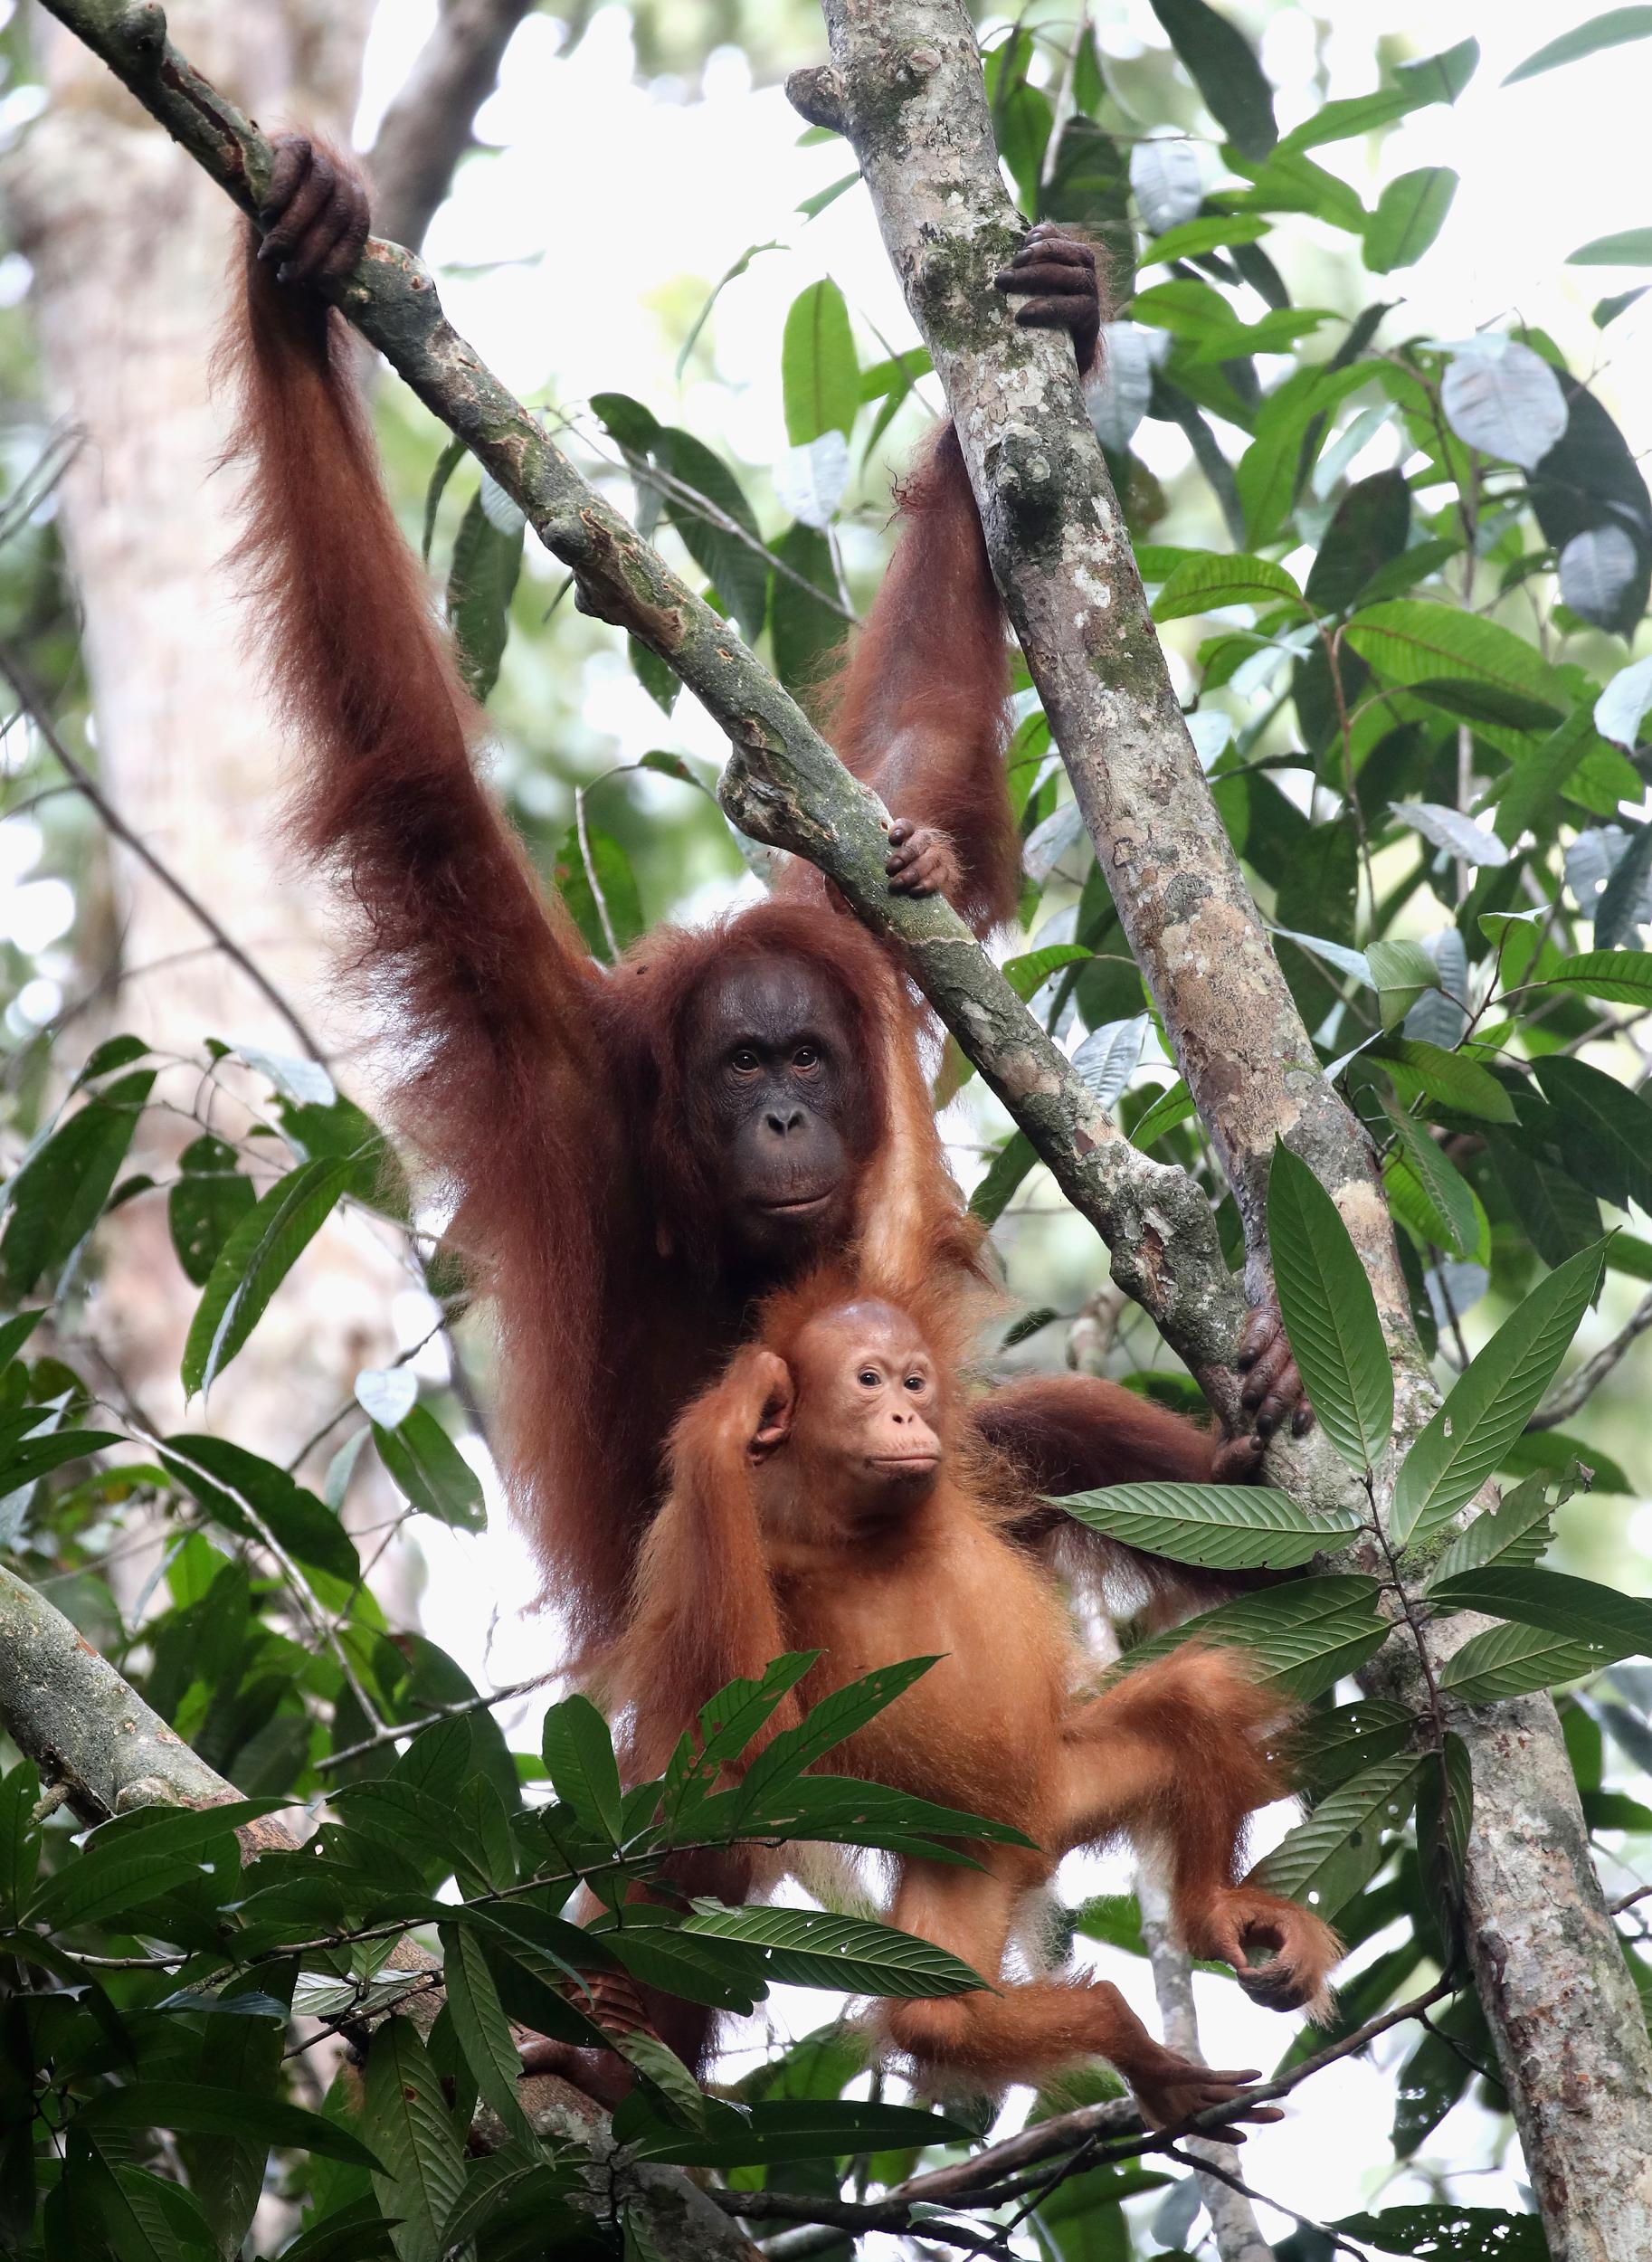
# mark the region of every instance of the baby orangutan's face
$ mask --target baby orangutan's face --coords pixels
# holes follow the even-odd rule
[[[791,1355],[797,1402],[792,1435],[802,1456],[862,1506],[902,1514],[928,1497],[942,1465],[939,1392],[935,1362],[915,1324],[907,1315],[882,1302],[869,1300],[843,1306],[821,1315],[802,1330]]]

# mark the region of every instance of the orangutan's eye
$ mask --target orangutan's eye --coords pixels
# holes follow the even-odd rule
[[[869,1368],[862,1370],[857,1378],[863,1387],[870,1389],[879,1386],[882,1378],[876,1370]]]

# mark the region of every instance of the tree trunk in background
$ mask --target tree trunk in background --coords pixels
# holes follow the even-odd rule
[[[86,437],[61,494],[63,539],[86,623],[84,642],[102,783],[121,813],[284,992],[328,1047],[349,1044],[349,1027],[328,1004],[325,897],[282,861],[276,817],[285,749],[263,697],[223,559],[233,538],[234,477],[213,469],[224,446],[228,404],[210,389],[210,352],[222,318],[237,225],[216,188],[77,41],[42,17],[36,23],[52,100],[9,184],[16,239],[31,262],[51,413]],[[359,1220],[331,1224],[280,1292],[212,1410],[242,1443],[290,1452],[347,1397],[356,1371],[392,1354],[385,1311],[399,1274],[393,1253],[375,1250]],[[154,875],[117,851],[114,880],[125,983],[109,1026],[133,1030],[160,1050],[197,1057],[206,1035],[293,1053],[298,1041],[261,997]],[[263,0],[256,8],[176,0],[170,27],[224,87],[262,117],[303,121],[347,140],[372,0]],[[177,1363],[195,1295],[170,1250],[163,1196],[148,1195],[119,1211],[101,1236],[106,1262],[92,1316],[100,1347],[149,1420],[171,1426],[182,1413]],[[187,1110],[195,1098],[199,1072],[176,1068],[157,1086]],[[187,1126],[170,1148],[133,1158],[164,1181]],[[143,970],[178,953],[201,953],[147,980]]]

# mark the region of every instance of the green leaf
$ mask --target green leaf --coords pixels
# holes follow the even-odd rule
[[[50,1307],[43,1307],[21,1312],[0,1325],[0,1373],[9,1365],[17,1356]]]
[[[362,2119],[363,2130],[377,2155],[373,2184],[383,2216],[398,2225],[391,2237],[400,2262],[442,2262],[441,2233],[465,2186],[463,2154],[437,2071],[408,2020],[391,2017],[374,2032],[368,2052]]]
[[[1017,1190],[1037,1163],[1037,1154],[1026,1134],[1017,1129],[996,1152],[969,1202],[970,1213],[987,1227],[996,1223]],[[1192,1101],[1188,1101],[1186,1112],[1192,1113]]]
[[[479,2093],[498,2116],[508,2134],[532,2139],[532,2130],[518,2099],[521,2059],[479,1939],[468,1927],[441,1926],[445,1992],[459,2044]]]
[[[1305,592],[1308,604],[1321,611],[1338,611],[1353,603],[1375,573],[1404,554],[1410,520],[1410,496],[1406,478],[1397,470],[1373,474],[1351,487],[1342,499],[1320,543]]]
[[[456,537],[446,596],[447,609],[461,673],[475,699],[484,704],[497,681],[508,634],[510,605],[519,575],[524,552],[525,519],[507,500],[508,526],[496,525],[487,508],[487,485],[469,503]]]
[[[1458,182],[1458,175],[1449,167],[1430,166],[1400,176],[1386,186],[1364,231],[1364,262],[1373,273],[1382,274],[1416,263],[1435,242],[1449,211]]]
[[[7,1223],[0,1246],[0,1269],[17,1295],[28,1294],[43,1273],[61,1267],[97,1221],[112,1189],[154,1082],[156,1071],[148,1069],[123,1078],[87,1098],[83,1106],[64,1119],[23,1164],[9,1188]]]
[[[199,1873],[198,1861],[193,1857],[163,1853],[149,1854],[110,1846],[98,1859],[89,1854],[45,1882],[30,1913],[30,1922],[55,1933],[81,1925],[104,1924],[187,1883]]]
[[[388,1473],[413,1506],[454,1527],[479,1533],[487,1527],[482,1484],[427,1406],[415,1403],[393,1430],[372,1423],[375,1444]]]
[[[1183,1080],[1179,1079],[1152,1103],[1136,1123],[1130,1135],[1131,1144],[1143,1152],[1150,1151],[1158,1139],[1194,1115],[1194,1104]]]
[[[1597,1068],[1560,1053],[1540,1058],[1534,1064],[1538,1084],[1560,1117],[1568,1169],[1594,1192],[1621,1207],[1632,1200],[1643,1208],[1652,1208],[1652,1109],[1635,1093]]]
[[[1154,237],[1143,253],[1144,263],[1158,264],[1187,260],[1220,249],[1258,242],[1270,232],[1269,223],[1262,217],[1239,214],[1214,214],[1198,217],[1169,228]]]
[[[644,924],[637,882],[625,850],[612,835],[587,822],[582,834],[578,824],[571,825],[561,844],[553,870],[559,892],[593,958],[610,964],[642,932]]]
[[[1438,1561],[1429,1582],[1429,1592],[1458,1574],[1478,1570],[1494,1563],[1533,1565],[1538,1561],[1552,1536],[1549,1471],[1540,1470],[1508,1494],[1495,1510],[1483,1512],[1454,1540]]]
[[[1374,1611],[1379,1582],[1358,1573],[1311,1576],[1257,1594],[1246,1595],[1199,1615],[1173,1632],[1155,1637],[1127,1651],[1117,1670],[1126,1673],[1189,1640],[1242,1647],[1253,1656],[1262,1684],[1308,1702],[1363,1664],[1387,1637],[1388,1626]]]
[[[1410,2257],[1429,2255],[1440,2262],[1549,2262],[1549,2250],[1540,2219],[1534,2215],[1510,2215],[1498,2210],[1451,2204],[1388,2208],[1378,2213],[1361,2212],[1336,2220],[1330,2228],[1390,2252]]]
[[[1384,1115],[1398,1137],[1403,1154],[1442,1226],[1439,1244],[1464,1258],[1474,1256],[1479,1240],[1479,1219],[1473,1191],[1441,1147],[1410,1113],[1383,1103]]]
[[[1561,1362],[1584,1311],[1599,1287],[1605,1250],[1599,1243],[1550,1273],[1528,1296],[1457,1378],[1438,1411],[1410,1448],[1396,1483],[1390,1529],[1396,1544],[1436,1528],[1463,1505],[1498,1468],[1506,1447],[1521,1433]]]
[[[1296,581],[1282,566],[1253,555],[1220,556],[1194,556],[1185,558],[1172,573],[1153,606],[1153,618],[1160,623],[1212,612],[1230,604],[1271,605],[1284,599],[1300,604],[1303,595]]]
[[[840,289],[828,278],[811,284],[794,299],[786,317],[782,345],[782,382],[788,441],[794,446],[807,445],[831,429],[850,434],[860,403],[860,376],[847,306]]]
[[[847,625],[834,604],[821,601],[837,597],[836,579],[830,541],[823,530],[797,521],[773,546],[775,557],[822,595],[819,600],[783,572],[774,575],[771,598],[770,624],[775,668],[783,685],[796,696],[819,689],[843,640]]]
[[[1402,1754],[1372,1766],[1328,1794],[1251,1873],[1256,1882],[1310,1907],[1328,1921],[1369,1882],[1385,1857],[1384,1831],[1392,1833],[1404,1824],[1423,1778],[1424,1756]]]
[[[1652,36],[1652,6],[1636,5],[1612,9],[1587,20],[1535,51],[1508,73],[1501,83],[1505,87],[1607,48]]]
[[[22,1760],[12,1767],[0,1783],[0,1906],[9,1925],[19,1921],[33,1894],[40,1852],[40,1830],[32,1815],[42,1792],[38,1772],[33,1761]]]
[[[736,1795],[742,1811],[753,1810],[777,1788],[792,1781],[890,1706],[938,1660],[934,1657],[918,1657],[881,1667],[834,1690],[811,1708],[800,1723],[778,1735],[751,1765]]]
[[[675,2164],[728,2168],[768,2162],[844,2158],[849,2155],[968,2142],[971,2133],[955,2122],[925,2109],[875,2101],[783,2098],[744,2105],[737,2119],[717,2120],[713,2133],[698,2138],[662,2124],[657,2131],[627,2128],[626,2142],[642,2159]]]
[[[182,1364],[182,1380],[187,1395],[207,1391],[245,1343],[282,1280],[343,1194],[351,1174],[350,1163],[336,1159],[307,1163],[278,1182],[233,1231],[220,1252],[190,1326]]]
[[[1053,944],[1006,961],[1000,971],[1022,1003],[1027,1003],[1053,974],[1065,966],[1086,962],[1093,955],[1083,946],[1072,943]]]
[[[0,1452],[0,1497],[21,1489],[65,1463],[122,1441],[116,1432],[69,1430],[20,1441]],[[38,1410],[41,1420],[46,1418],[44,1408]]]
[[[1352,618],[1345,632],[1346,642],[1388,681],[1404,686],[1470,680],[1499,687],[1564,711],[1571,705],[1553,671],[1532,646],[1498,623],[1427,599],[1396,599],[1366,607]]]
[[[223,1438],[180,1432],[164,1440],[160,1456],[168,1475],[185,1487],[214,1519],[242,1538],[261,1536],[264,1530],[297,1561],[354,1586],[361,1577],[360,1562],[349,1535],[325,1504],[275,1464]]]
[[[1628,1003],[1652,1010],[1652,951],[1631,950],[1594,950],[1565,958],[1541,977],[1541,986],[1573,990],[1603,1001]]]
[[[1305,1164],[1277,1141],[1270,1174],[1267,1212],[1268,1239],[1282,1318],[1311,1403],[1333,1446],[1351,1466],[1362,1470],[1375,1465],[1389,1441],[1393,1417],[1393,1372],[1370,1283],[1333,1200]]]
[[[1425,1041],[1388,1033],[1367,1048],[1372,1057],[1383,1062],[1399,1089],[1419,1091],[1457,1111],[1496,1123],[1514,1123],[1517,1119],[1513,1100],[1490,1070],[1463,1052],[1453,1052]]]
[[[1353,1509],[1310,1513],[1284,1492],[1268,1487],[1147,1481],[1062,1497],[1056,1504],[1079,1523],[1153,1555],[1214,1568],[1295,1567],[1359,1528],[1359,1517]]]
[[[682,1929],[692,1935],[749,1943],[764,1950],[768,1975],[776,1983],[828,1987],[848,1992],[901,1999],[954,1995],[982,1989],[986,1983],[970,1966],[944,1948],[882,1924],[816,1911],[763,1906],[726,1908],[713,1901],[696,1899]]]
[[[1511,846],[1548,811],[1590,750],[1600,743],[1587,707],[1575,708],[1540,746],[1521,756],[1498,797],[1494,814],[1495,828],[1500,839]]]
[[[633,635],[627,635],[628,653],[634,674],[643,689],[667,716],[670,715],[683,686],[680,680],[666,661]]]
[[[276,2017],[217,2015],[205,2020],[195,2072],[199,2083],[214,2096],[266,2099],[278,2091],[296,1967],[289,1961],[247,1973],[245,1983],[256,1989],[259,2000],[276,2005]],[[239,2255],[262,2195],[272,2137],[253,2124],[246,2133],[225,2138],[220,2131],[208,2132],[209,2142],[185,2136],[181,2149],[189,2181],[223,2253]]]
[[[738,480],[721,458],[688,432],[662,425],[654,435],[652,454],[661,469],[679,485],[666,492],[665,513],[697,564],[706,572],[734,614],[748,644],[755,644],[764,627],[770,570],[755,515]],[[748,540],[721,523],[729,520]]]
[[[587,1825],[598,1829],[615,1847],[621,1842],[622,1797],[620,1779],[608,1726],[598,1709],[584,1696],[576,1693],[547,1710],[543,1725],[542,1746],[546,1768],[557,1795]]]
[[[1572,1640],[1553,1632],[1510,1622],[1475,1635],[1448,1660],[1439,1676],[1441,1687],[1456,1700],[1471,1705],[1493,1703],[1577,1679],[1617,1660],[1618,1652],[1610,1643]]]
[[[209,1135],[192,1142],[180,1157],[181,1174],[168,1193],[168,1221],[174,1247],[187,1278],[197,1288],[204,1288],[228,1234],[257,1201],[255,1187],[237,1168],[234,1148]]]
[[[1417,1723],[1407,1706],[1389,1700],[1364,1699],[1325,1714],[1309,1712],[1290,1730],[1288,1750],[1294,1778],[1318,1795],[1406,1750],[1414,1737]]]
[[[347,2132],[322,2115],[277,2100],[180,2081],[158,2080],[148,2076],[130,2087],[104,2092],[81,2107],[75,2121],[78,2127],[100,2131],[163,2129],[195,2134],[261,2137],[268,2143],[315,2153],[356,2165],[375,2167],[375,2154]]]
[[[1266,156],[1278,139],[1271,89],[1249,45],[1239,32],[1204,0],[1152,0],[1154,14],[1211,114],[1239,149],[1255,158]]]
[[[1607,1644],[1617,1657],[1652,1654],[1652,1601],[1624,1594],[1601,1583],[1548,1570],[1504,1563],[1466,1572],[1430,1584],[1429,1599],[1435,1607],[1476,1611],[1560,1635],[1573,1642]]]
[[[1640,227],[1591,240],[1568,255],[1566,263],[1590,265],[1652,265],[1652,227]]]
[[[1441,1939],[1455,1950],[1461,1941],[1464,1870],[1474,1806],[1472,1769],[1467,1746],[1456,1731],[1447,1731],[1439,1753],[1428,1754],[1419,1797],[1416,1832],[1419,1865],[1425,1889],[1434,1910]]]

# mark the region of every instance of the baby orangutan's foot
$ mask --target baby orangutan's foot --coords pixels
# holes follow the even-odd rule
[[[1211,2107],[1231,2107],[1232,2118],[1200,2133],[1237,2146],[1247,2139],[1241,2121],[1263,2124],[1282,2119],[1282,2109],[1270,2102],[1248,2102],[1248,2086],[1260,2078],[1258,2069],[1216,2069],[1163,2050],[1148,2069],[1133,2068],[1128,2079],[1150,2129],[1171,2128]]]
[[[1256,1886],[1241,1885],[1220,1894],[1197,1925],[1188,1926],[1188,1944],[1195,1953],[1230,1963],[1246,1993],[1264,2007],[1281,2011],[1306,2010],[1311,2017],[1323,2020],[1331,2007],[1329,1976],[1342,1954],[1341,1944],[1333,1929],[1310,1910]],[[1252,1963],[1252,1950],[1267,1951],[1266,1961]]]

